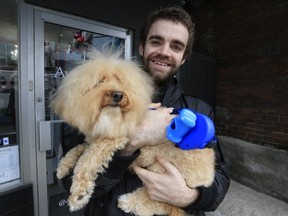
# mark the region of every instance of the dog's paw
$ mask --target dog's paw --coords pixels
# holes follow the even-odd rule
[[[131,193],[122,195],[118,198],[118,207],[127,213],[131,213],[138,216],[146,216],[161,215],[165,215],[169,214],[171,209],[170,205],[151,200],[147,193],[147,191],[143,188],[141,188]]]
[[[123,195],[118,198],[118,207],[126,213],[129,213],[138,216],[153,216],[155,212],[152,209],[152,212],[149,208],[149,206],[146,206],[142,205],[141,201],[136,199],[131,200],[131,195],[129,198],[129,195]]]
[[[61,179],[70,174],[71,170],[71,167],[67,166],[66,165],[62,163],[61,165],[60,163],[56,170],[56,175],[58,179]]]
[[[61,179],[68,175],[70,170],[66,168],[59,166],[56,171],[57,171],[56,174],[57,178],[60,179]]]
[[[121,195],[118,199],[118,207],[127,213],[130,213],[137,216],[153,216],[154,214],[154,212],[150,212],[148,208],[147,210],[147,207],[143,206],[142,200],[135,199],[135,197],[131,194],[124,194],[126,195]]]
[[[71,212],[76,211],[84,207],[88,202],[91,196],[91,194],[87,191],[82,191],[84,192],[80,192],[72,194],[69,197],[68,202],[70,209]]]
[[[132,207],[130,203],[129,196],[127,195],[121,195],[118,199],[118,207],[124,211],[124,212],[129,213],[132,211]]]

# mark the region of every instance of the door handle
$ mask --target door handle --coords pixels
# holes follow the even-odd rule
[[[58,123],[62,123],[65,121],[61,120],[53,120],[49,121],[40,121],[39,124],[39,147],[40,151],[47,151],[52,150],[52,136],[51,129],[53,124]]]

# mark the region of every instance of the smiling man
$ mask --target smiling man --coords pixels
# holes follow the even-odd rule
[[[194,35],[194,25],[189,15],[182,8],[174,7],[166,7],[155,11],[150,14],[143,27],[141,33],[141,42],[139,48],[139,53],[143,61],[144,68],[154,79],[156,90],[154,98],[155,103],[161,103],[163,106],[178,109],[185,108],[189,108],[195,111],[206,115],[213,119],[214,115],[211,107],[201,100],[184,94],[181,86],[175,76],[180,69],[180,67],[191,54]],[[158,174],[136,166],[134,170],[145,186],[151,199],[171,204],[182,208],[186,213],[194,215],[205,215],[205,211],[215,211],[226,195],[230,182],[227,172],[227,168],[220,147],[219,142],[214,149],[216,154],[215,179],[213,183],[210,187],[188,188],[184,180],[178,170],[169,162],[158,159],[166,171],[164,174]],[[151,118],[149,126],[154,130],[159,131],[159,137],[163,129],[160,123],[159,115],[155,111],[155,116]],[[153,135],[156,142],[159,139],[156,135],[151,132],[151,135],[144,136],[143,140],[139,139],[135,143],[132,139],[129,146],[142,146],[141,143],[145,143]],[[144,123],[144,127],[140,128],[142,132],[147,130]],[[156,143],[150,141],[151,146]],[[160,127],[156,128],[157,124]]]

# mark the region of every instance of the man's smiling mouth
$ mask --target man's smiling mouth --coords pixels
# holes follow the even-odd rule
[[[169,64],[163,62],[155,61],[157,60],[152,60],[153,63],[158,65],[165,66],[169,66]]]

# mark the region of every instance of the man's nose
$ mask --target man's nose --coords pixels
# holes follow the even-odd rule
[[[158,49],[159,54],[167,56],[170,56],[170,49],[169,44],[163,44],[159,49],[159,51]]]

